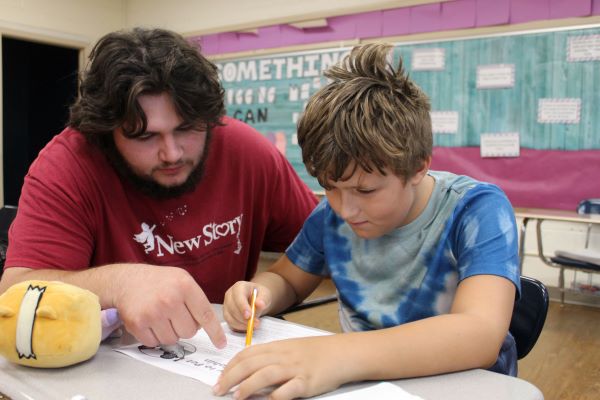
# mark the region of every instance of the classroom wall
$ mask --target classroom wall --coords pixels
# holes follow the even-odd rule
[[[126,26],[144,25],[159,26],[175,30],[188,35],[239,30],[281,23],[297,22],[319,18],[406,6],[439,2],[440,0],[333,0],[328,1],[316,0],[291,1],[287,0],[222,0],[218,1],[206,0],[173,0],[168,2],[160,0],[125,0]]]
[[[125,22],[123,0],[105,0],[101,1],[91,0],[2,0],[0,4],[0,35],[15,38],[74,48],[86,49],[81,55],[80,64],[83,65],[85,56],[90,46],[97,38],[110,31],[122,28]],[[2,107],[0,107],[0,160],[3,160],[2,137]],[[3,163],[0,162],[0,183],[3,177],[11,171],[3,171]],[[4,205],[3,188],[0,184],[0,205]],[[2,99],[2,82],[0,78],[0,104],[8,99]],[[0,50],[0,73],[2,64],[2,54]]]
[[[105,0],[101,1],[93,0],[5,0],[0,2],[0,32],[6,35],[17,36],[25,39],[69,45],[88,45],[105,33],[122,28],[125,24],[125,15],[124,0]]]
[[[572,2],[561,0],[519,0],[499,2],[511,10],[505,17],[509,20],[502,22],[492,22],[483,28],[478,24],[482,22],[476,15],[476,29],[452,29],[429,33],[413,34],[405,36],[394,36],[392,40],[403,41],[433,39],[505,32],[512,30],[554,28],[562,26],[589,24],[598,24],[598,18],[590,15],[597,15],[599,2],[595,1],[588,2],[584,0]],[[261,38],[261,27],[282,24],[288,24],[299,19],[297,15],[291,15],[288,9],[265,11],[258,7],[249,11],[249,22],[238,20],[233,21],[215,19],[210,25],[194,26],[185,22],[179,25],[176,23],[172,26],[191,36],[195,34],[204,38],[216,39],[222,44],[220,32],[224,33],[222,38],[244,37],[243,28],[258,28],[250,34]],[[558,249],[578,248],[584,245],[586,226],[581,224],[545,222],[543,226],[544,248],[546,254],[550,256]],[[558,287],[558,270],[547,266],[538,258],[535,225],[533,220],[527,228],[523,274],[539,279],[551,288]],[[226,59],[230,57],[235,46],[223,47],[224,52],[216,51],[211,52],[208,43],[202,42],[204,50],[209,52],[216,59]],[[272,21],[264,22],[261,12],[274,12],[289,16],[288,20],[280,20],[274,17]],[[567,300],[582,302],[588,304],[599,304],[599,298],[568,296]],[[600,280],[597,276],[589,282],[587,275],[578,273],[577,282],[599,285]],[[237,56],[260,54],[260,49],[254,50],[249,46],[246,52],[240,46],[237,52]],[[339,12],[332,15],[327,13],[327,9],[321,9],[323,15],[313,14],[314,18],[346,15],[352,12]],[[594,248],[600,248],[600,229],[595,228],[594,232],[597,239],[590,244]],[[565,281],[568,286],[575,275],[567,271]],[[235,9],[237,2],[225,2],[227,8]],[[378,9],[362,10],[355,8],[356,13],[372,11]],[[545,4],[548,10],[547,19],[542,11]],[[261,6],[268,5],[268,1],[253,3]],[[557,299],[559,293],[554,290],[550,293]],[[276,52],[278,48],[272,48],[264,53]],[[477,0],[477,4],[484,4],[487,0]],[[396,3],[394,7],[409,6]],[[174,22],[163,17],[167,24]],[[330,42],[323,47],[332,47]],[[129,5],[134,5],[137,1],[132,1]],[[523,221],[518,220],[519,228]],[[313,48],[320,46],[316,42]],[[343,2],[349,4],[354,2]]]
[[[388,1],[384,0],[333,0],[329,1],[315,0],[292,1],[280,0],[223,0],[219,1],[195,0],[171,0],[167,2],[156,0],[52,0],[0,0],[0,33],[53,43],[71,44],[75,46],[85,47],[92,43],[104,33],[121,28],[140,25],[165,27],[189,36],[240,30],[285,23],[422,4],[439,3],[439,0]],[[546,222],[544,226],[545,252],[550,255],[558,248],[571,248],[583,245],[585,226],[576,224]],[[535,223],[530,223],[527,231],[526,254],[523,273],[537,278],[550,286],[557,286],[558,270],[545,266],[538,260],[535,239]],[[536,21],[535,28],[547,26],[557,26],[557,22],[565,24],[581,24],[579,20],[554,21]],[[596,229],[592,247],[600,249],[600,230]],[[516,0],[522,3],[538,3],[543,0]],[[593,0],[595,10],[599,6],[600,1]],[[436,37],[443,37],[444,32],[436,32]],[[597,286],[600,279],[596,277],[594,282]],[[571,274],[566,277],[569,283]]]
[[[313,51],[309,57],[366,42],[384,40],[399,44],[398,52],[410,64],[412,48],[429,48],[434,44],[447,54],[447,67],[442,71],[416,72],[412,75],[420,86],[432,96],[432,110],[437,112],[458,111],[456,132],[441,131],[434,135],[434,155],[432,168],[464,174],[500,185],[515,207],[540,207],[573,210],[581,199],[600,196],[599,183],[573,187],[572,183],[593,175],[600,167],[600,149],[595,131],[596,115],[593,111],[600,99],[592,88],[598,74],[598,62],[574,62],[567,57],[567,36],[572,35],[590,35],[599,31],[566,30],[562,27],[600,24],[600,0],[452,0],[332,16],[312,21],[315,25],[301,26],[290,22],[256,27],[251,31],[234,30],[187,36],[200,45],[204,54],[219,62],[219,69],[232,73],[239,64],[237,79],[225,79],[226,91],[241,93],[256,86],[276,88],[277,105],[271,108],[267,121],[268,106],[262,108],[264,118],[255,121],[252,114],[261,102],[260,97],[244,99],[246,110],[239,110],[239,100],[228,100],[228,110],[237,118],[248,120],[260,131],[268,135],[275,129],[293,143],[295,132],[293,118],[301,109],[301,101],[320,86],[300,73],[295,76],[287,70],[286,78],[271,78],[269,55],[280,57],[306,50]],[[574,98],[579,100],[582,117],[576,123],[539,121],[536,102],[543,98]],[[493,65],[506,62],[518,71],[511,90],[479,90],[472,79],[481,64]],[[485,158],[480,156],[479,139],[483,132],[515,132],[519,157]],[[286,146],[286,154],[301,176],[314,189],[318,189],[316,182],[305,174],[297,146]],[[307,88],[301,97],[286,101],[286,85],[300,85]],[[249,74],[251,63],[259,59],[264,63],[266,74],[259,76]],[[536,30],[538,34],[516,35],[512,31],[529,32]],[[313,60],[316,71],[324,67]],[[495,107],[499,112],[484,112]],[[481,39],[455,40],[460,37]],[[570,168],[577,163],[581,168]]]
[[[579,23],[593,23],[589,18],[600,14],[600,0],[441,0],[434,3],[420,4],[348,14],[339,14],[335,16],[297,23],[289,22],[256,27],[251,30],[236,30],[222,31],[210,34],[190,35],[191,39],[201,44],[204,53],[214,57],[227,57],[231,53],[239,54],[274,52],[311,44],[316,48],[339,47],[347,41],[359,42],[380,41],[400,42],[445,39],[460,36],[470,36],[518,30],[540,29],[546,26],[561,26],[575,23],[568,18],[586,18],[591,21],[579,21]]]

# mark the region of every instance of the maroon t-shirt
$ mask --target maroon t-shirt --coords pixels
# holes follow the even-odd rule
[[[226,125],[214,129],[203,178],[194,191],[174,199],[157,200],[143,194],[121,179],[96,147],[87,143],[83,135],[74,129],[68,128],[54,138],[40,153],[26,176],[19,204],[18,214],[9,232],[9,246],[5,267],[49,268],[74,270],[114,263],[144,263],[185,268],[202,287],[211,302],[222,302],[224,293],[235,281],[249,279],[254,275],[260,251],[285,251],[316,204],[316,198],[277,149],[253,128],[234,119],[224,118]]]

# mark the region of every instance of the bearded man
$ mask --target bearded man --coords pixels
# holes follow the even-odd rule
[[[277,149],[255,130],[239,121],[225,117],[223,94],[216,67],[180,35],[166,30],[137,28],[130,31],[112,32],[100,39],[91,52],[88,67],[81,77],[78,100],[71,106],[68,126],[41,151],[25,178],[16,218],[10,229],[5,271],[0,282],[0,294],[16,282],[32,279],[64,281],[90,290],[98,295],[103,309],[116,308],[127,330],[144,345],[173,344],[180,338],[190,338],[202,326],[217,346],[224,346],[225,338],[210,303],[221,303],[225,292],[234,282],[253,278],[261,251],[283,251],[289,245],[316,204],[316,198]]]

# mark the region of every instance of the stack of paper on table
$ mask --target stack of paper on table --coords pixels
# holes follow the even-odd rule
[[[575,251],[559,250],[555,251],[556,256],[577,261],[593,264],[598,267],[600,267],[600,251],[591,249],[583,249]]]

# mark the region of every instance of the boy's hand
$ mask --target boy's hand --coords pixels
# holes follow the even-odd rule
[[[223,315],[225,320],[233,331],[246,331],[247,323],[251,315],[251,308],[250,301],[253,289],[256,287],[258,290],[256,301],[256,314],[255,327],[258,327],[260,323],[258,317],[264,314],[269,306],[272,298],[270,290],[263,286],[253,282],[239,281],[229,288],[225,294],[223,308]]]
[[[351,379],[352,363],[346,364],[343,360],[343,351],[338,351],[339,346],[336,342],[336,335],[329,336],[282,340],[269,343],[250,346],[234,357],[225,368],[213,390],[216,395],[224,395],[232,388],[239,384],[233,396],[237,400],[245,399],[253,394],[271,386],[279,386],[271,394],[269,398],[281,400],[313,396],[333,390]]]

